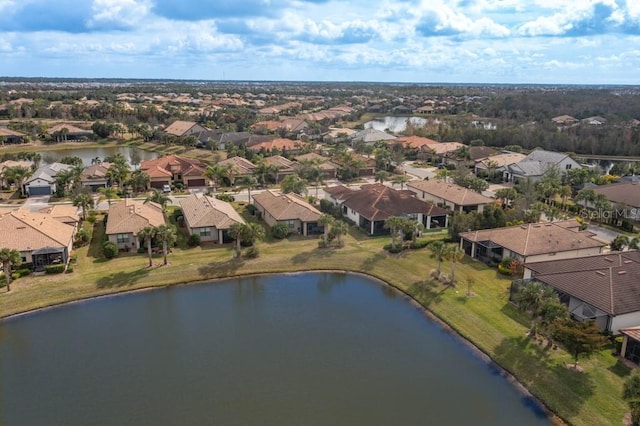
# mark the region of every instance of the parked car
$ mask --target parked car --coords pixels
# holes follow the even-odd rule
[[[166,193],[171,193],[171,189],[170,185],[165,185],[167,184],[163,185],[163,192]]]

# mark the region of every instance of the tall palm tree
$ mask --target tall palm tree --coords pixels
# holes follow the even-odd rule
[[[162,207],[163,211],[165,210],[168,203],[171,203],[171,199],[162,191],[154,188],[151,193],[151,194],[146,197],[145,202],[146,203],[150,202],[154,202],[158,204]]]
[[[110,207],[111,203],[111,199],[119,199],[118,194],[116,189],[111,187],[102,187],[97,189],[101,196],[108,200],[108,204]]]
[[[396,175],[392,178],[391,182],[395,185],[399,184],[400,185],[400,189],[403,190],[406,183],[410,181],[410,179],[406,174],[402,174],[400,175]]]
[[[241,246],[242,242],[251,242],[252,248],[255,244],[255,240],[262,240],[265,236],[265,232],[264,227],[256,223],[249,222],[251,223],[236,223],[231,226],[229,230],[229,237],[236,239],[236,251],[235,256],[240,258],[241,252]]]
[[[296,174],[292,174],[286,176],[281,183],[281,189],[283,193],[288,193],[292,192],[299,195],[306,194],[307,192],[307,181],[303,179]]]
[[[248,203],[251,204],[251,190],[255,188],[256,187],[258,183],[257,179],[253,176],[244,176],[240,178],[239,183],[241,188],[246,188],[248,193]]]
[[[90,193],[86,192],[79,192],[73,199],[73,205],[82,209],[82,214],[83,220],[86,220],[86,214],[88,210],[94,207],[94,201],[93,197]]]
[[[438,276],[440,275],[441,271],[441,266],[442,262],[445,258],[446,253],[447,251],[447,247],[445,243],[441,240],[437,240],[430,242],[429,247],[431,251],[431,256],[437,260],[437,267],[436,271]]]
[[[2,248],[0,251],[0,261],[2,264],[6,282],[7,292],[11,291],[10,290],[11,276],[11,271],[13,266],[19,266],[21,262],[21,257],[20,252],[14,249]]]
[[[341,220],[336,220],[338,221],[335,221],[332,227],[332,231],[336,236],[338,244],[338,246],[342,247],[343,243],[342,236],[348,232],[349,226],[347,223]]]
[[[323,234],[323,238],[325,246],[328,244],[329,227],[334,226],[335,222],[335,218],[332,215],[324,213],[326,214],[321,215],[317,222],[318,224],[323,226],[324,229]]]
[[[219,187],[222,180],[225,172],[223,167],[217,164],[212,165],[208,165],[205,171],[205,176],[210,180],[208,181],[213,182],[214,192]]]
[[[392,250],[395,250],[397,245],[397,238],[400,237],[401,243],[404,238],[404,230],[406,226],[407,219],[402,217],[397,216],[393,216],[386,219],[384,223],[384,227],[390,230],[391,237],[392,241]]]
[[[177,236],[175,226],[168,224],[164,224],[157,227],[155,236],[156,236],[158,240],[162,242],[163,254],[163,265],[167,265],[168,246],[173,244],[176,240]]]
[[[390,173],[386,171],[382,170],[375,172],[375,182],[378,182],[382,184],[386,181],[387,181],[390,175]]]
[[[228,231],[228,235],[232,238],[236,240],[236,244],[235,257],[240,257],[241,253],[241,249],[242,235],[244,228],[244,223],[237,222],[237,223],[232,224]]]
[[[148,267],[152,267],[153,263],[152,258],[152,239],[156,236],[157,228],[150,226],[146,226],[138,232],[138,238],[145,242],[147,246],[147,250],[149,263]]]
[[[455,287],[455,278],[456,264],[464,258],[465,253],[458,244],[450,244],[446,249],[445,257],[451,261],[451,284]]]
[[[15,183],[16,187],[19,188],[21,195],[24,195],[24,181],[32,174],[32,170],[26,167],[20,166],[13,166],[5,169],[3,173],[5,180],[9,183]]]
[[[539,282],[535,281],[520,287],[514,297],[514,301],[522,310],[531,312],[532,317],[530,335],[533,335],[536,331],[536,327],[542,311],[544,310],[545,304],[550,303],[559,297],[557,296],[552,287],[546,286]]]

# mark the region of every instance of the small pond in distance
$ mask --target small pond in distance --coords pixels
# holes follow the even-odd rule
[[[188,425],[205,424],[238,425],[545,425],[549,422],[537,404],[522,395],[492,366],[483,361],[455,337],[446,332],[395,291],[365,276],[331,273],[308,273],[234,279],[213,283],[173,287],[104,298],[69,305],[6,320],[0,323],[0,425]]]
[[[157,152],[146,151],[135,147],[125,146],[108,146],[106,147],[82,147],[53,151],[42,151],[42,163],[49,164],[58,161],[64,157],[69,156],[76,156],[82,159],[85,166],[92,165],[91,160],[97,157],[102,161],[106,157],[119,153],[123,155],[127,161],[131,166],[132,162],[131,160],[134,152],[138,155],[140,161],[158,158]]]

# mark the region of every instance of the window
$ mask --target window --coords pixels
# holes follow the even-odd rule
[[[283,222],[287,224],[289,228],[293,229],[295,226],[295,221],[293,220],[287,220],[289,221],[285,221]]]
[[[118,234],[116,235],[117,243],[119,244],[128,243],[129,241],[129,234]]]
[[[572,165],[571,164],[567,164],[565,167],[566,170],[568,170],[572,168]]]
[[[210,237],[212,232],[210,227],[205,227],[203,228],[199,228],[199,235],[202,237]]]

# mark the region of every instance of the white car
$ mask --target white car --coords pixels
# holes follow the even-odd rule
[[[171,188],[170,185],[163,185],[163,192],[165,193],[169,193],[171,192]]]

